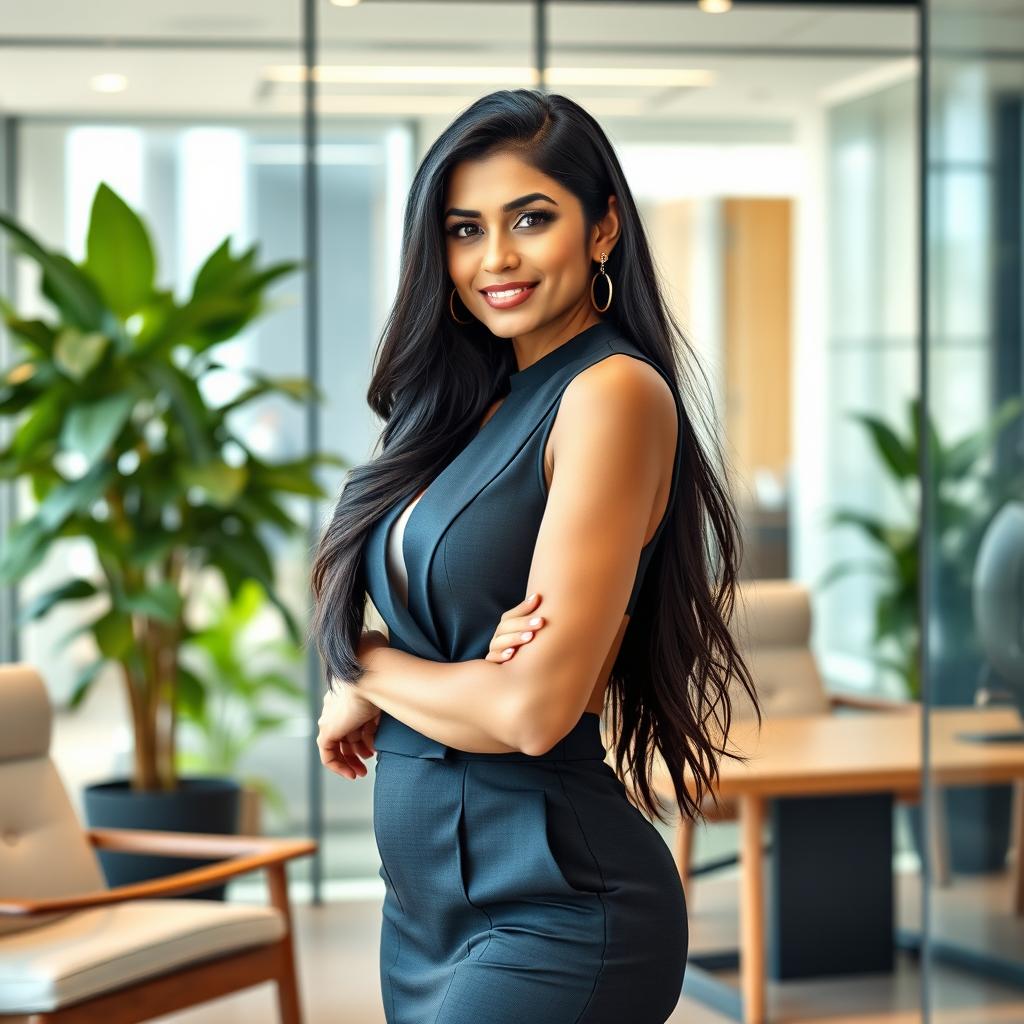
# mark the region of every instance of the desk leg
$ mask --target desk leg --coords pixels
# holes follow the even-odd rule
[[[766,1024],[765,990],[766,982],[766,963],[764,943],[765,928],[762,835],[766,801],[761,796],[747,795],[740,798],[740,838],[741,860],[740,911],[740,966],[744,1024]]]

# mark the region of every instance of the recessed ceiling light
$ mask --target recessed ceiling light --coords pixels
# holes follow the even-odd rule
[[[94,91],[106,93],[112,93],[124,91],[127,86],[127,78],[123,74],[115,73],[104,73],[93,76],[90,81],[90,86]]]
[[[330,0],[332,5],[340,7],[352,7],[357,6],[360,2],[360,0]]]
[[[732,0],[698,0],[698,7],[702,12],[714,14],[720,13],[724,13],[730,10],[732,5]]]

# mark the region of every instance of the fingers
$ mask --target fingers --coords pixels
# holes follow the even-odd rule
[[[318,736],[318,744],[322,764],[331,771],[345,778],[353,779],[367,775],[368,770],[362,759],[368,759],[376,755],[372,743],[372,737],[375,732],[379,720],[379,716],[357,730],[339,739],[328,739]]]
[[[529,612],[534,610],[540,604],[540,596],[537,592],[528,596],[521,602],[517,605],[509,609],[505,614],[508,615],[525,615]]]
[[[546,623],[543,616],[531,613],[539,602],[539,595],[532,595],[530,598],[511,609],[503,616],[489,645],[489,651],[484,660],[502,662],[510,660],[517,648],[531,641],[536,633]]]
[[[321,749],[321,760],[324,766],[334,773],[351,780],[366,775],[368,770],[359,757],[352,749],[351,745],[345,741],[334,741]]]
[[[544,617],[538,614],[525,616],[502,619],[495,632],[495,638],[506,637],[510,638],[524,631],[536,631],[544,624]]]
[[[358,771],[356,765],[352,763],[348,754],[343,749],[339,741],[329,741],[325,743],[318,743],[320,753],[321,763],[330,771],[345,778],[354,779]]]

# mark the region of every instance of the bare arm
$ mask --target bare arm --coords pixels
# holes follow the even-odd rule
[[[378,646],[370,650],[361,660],[367,670],[356,686],[362,696],[372,704],[425,735],[443,744],[471,752],[501,753],[521,750],[515,743],[519,728],[517,719],[518,707],[508,666],[481,659],[451,663],[423,659],[391,647]]]
[[[555,744],[579,719],[622,620],[658,491],[667,495],[675,443],[676,409],[670,390],[655,369],[632,357],[616,354],[579,373],[564,391],[553,431],[556,466],[532,561],[528,590],[541,593],[545,628],[506,665],[481,659],[455,663],[435,662],[384,646],[371,649],[363,660],[367,670],[356,688],[367,701],[432,739],[465,751],[542,753]]]
[[[542,592],[546,626],[540,635],[517,653],[509,669],[521,699],[521,747],[534,755],[550,749],[575,725],[586,706],[623,619],[650,522],[660,518],[668,501],[679,420],[672,391],[655,368],[626,354],[616,354],[601,361],[575,377],[564,393],[555,425],[555,469],[532,561],[527,589]]]

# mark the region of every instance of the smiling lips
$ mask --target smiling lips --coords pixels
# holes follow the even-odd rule
[[[485,299],[492,308],[502,309],[516,306],[527,300],[533,292],[539,282],[512,282],[508,284],[489,286],[481,291]]]

